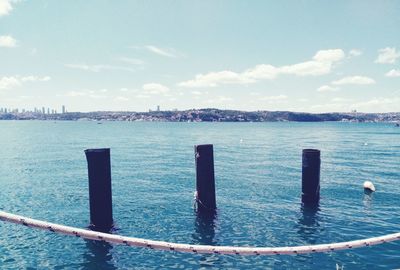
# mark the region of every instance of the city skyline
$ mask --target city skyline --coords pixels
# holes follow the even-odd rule
[[[202,108],[213,108],[252,111],[262,110],[308,112],[349,112],[353,110],[365,112],[394,112],[400,110],[400,17],[400,3],[395,1],[345,1],[325,2],[257,1],[249,2],[227,1],[173,1],[125,1],[53,2],[44,0],[39,2],[0,0],[0,108],[28,108],[57,107],[60,113],[64,104],[72,111],[133,111],[142,112],[160,107],[164,110]]]
[[[5,106],[5,107],[0,106],[0,113],[22,113],[29,112],[46,114],[50,114],[65,113],[67,112],[66,109],[65,105],[62,105],[58,110],[53,107],[49,107],[45,106],[28,108],[26,107],[9,107]]]

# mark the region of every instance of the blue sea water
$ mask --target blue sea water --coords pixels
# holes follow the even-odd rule
[[[83,149],[110,147],[111,151],[114,218],[118,227],[117,234],[183,243],[246,246],[285,246],[339,242],[400,232],[400,129],[391,124],[377,123],[187,123],[105,122],[100,126],[95,122],[1,121],[0,129],[0,210],[61,224],[85,228],[89,222],[87,167]],[[335,269],[342,266],[346,269],[387,269],[400,268],[400,241],[365,248],[319,254],[288,256],[248,256],[187,254],[100,243],[0,222],[0,269]],[[193,210],[193,195],[195,180],[193,144],[214,143],[214,151],[218,212],[216,219],[205,221],[198,218]],[[319,208],[313,212],[301,208],[301,152],[303,148],[317,148],[321,150],[321,200]],[[362,185],[368,179],[375,184],[378,191],[370,195],[364,194]]]

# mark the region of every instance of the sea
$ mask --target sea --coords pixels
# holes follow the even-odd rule
[[[87,229],[89,221],[88,173],[84,150],[94,148],[111,148],[113,215],[116,225],[115,234],[149,239],[192,244],[273,247],[334,243],[385,235],[400,232],[400,129],[392,123],[353,123],[331,122],[309,123],[285,122],[251,123],[199,123],[80,121],[0,121],[0,210],[41,220]],[[356,249],[315,254],[259,256],[192,254],[116,245],[67,236],[0,221],[0,269],[393,269],[400,268],[400,241]],[[214,152],[217,205],[217,213],[215,218],[204,220],[194,211],[195,170],[194,144],[214,144]],[[321,149],[321,197],[319,206],[311,210],[301,205],[301,185],[302,151],[306,148]],[[372,181],[377,191],[369,195],[363,192],[363,181]]]

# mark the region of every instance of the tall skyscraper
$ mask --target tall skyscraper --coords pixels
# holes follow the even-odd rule
[[[159,113],[160,109],[160,105],[157,105],[157,110]]]
[[[65,105],[62,105],[62,111],[63,115],[65,112],[66,114]]]

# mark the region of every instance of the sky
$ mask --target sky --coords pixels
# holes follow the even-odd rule
[[[212,0],[190,1],[166,0],[130,1],[83,0],[79,1],[15,0],[0,0],[0,107],[27,109],[46,107],[60,111],[63,104],[70,111],[146,111],[160,106],[161,110],[204,108],[235,109],[248,111],[263,110],[283,110],[309,112],[348,112],[352,110],[363,112],[400,112],[400,1],[263,1],[233,1]]]

